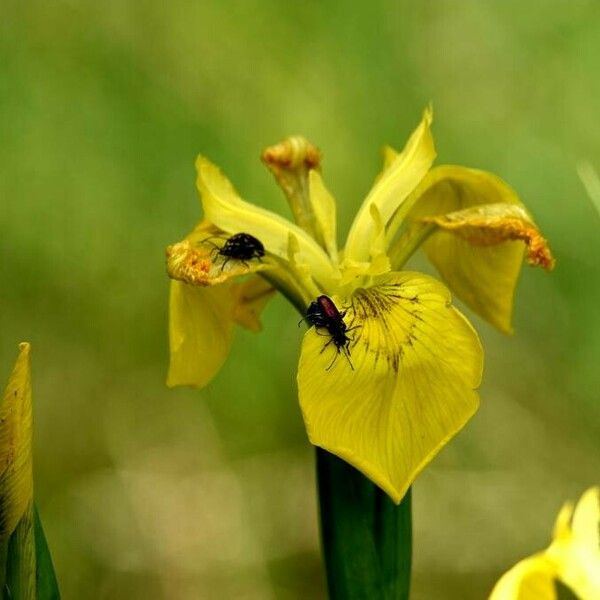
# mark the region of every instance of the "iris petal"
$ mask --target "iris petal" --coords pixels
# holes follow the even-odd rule
[[[518,563],[499,580],[491,594],[489,600],[557,600],[554,581],[556,576],[556,570],[554,564],[541,553],[523,560]]]
[[[432,234],[423,246],[428,257],[452,291],[473,310],[502,331],[509,332],[513,329],[511,325],[514,293],[522,265],[524,250],[522,243],[510,241],[494,246],[474,246],[468,240],[441,230]],[[440,166],[431,170],[414,193],[416,199],[409,217],[414,222],[426,217],[446,214],[480,205],[500,203],[522,207],[519,197],[506,183],[496,176],[483,171],[454,166]]]
[[[600,546],[599,542],[600,510],[600,488],[595,487],[586,491],[574,509],[572,502],[566,503],[561,510],[555,524],[552,544],[543,552],[534,555],[521,561],[501,577],[491,593],[490,600],[557,600],[556,588],[561,588],[567,596],[584,600],[597,600],[600,596]]]
[[[333,261],[337,262],[338,258],[336,224],[336,205],[335,200],[325,185],[319,172],[313,169],[308,173],[310,206],[314,215],[316,227],[321,243],[326,250]]]
[[[421,122],[412,134],[402,152],[393,158],[378,178],[363,203],[352,224],[345,247],[345,258],[358,262],[368,260],[373,239],[376,235],[371,216],[371,205],[375,204],[386,226],[423,178],[431,166],[436,155],[430,127],[432,120],[432,110],[426,109]]]
[[[309,437],[313,443],[339,456],[360,470],[384,490],[398,504],[418,474],[443,446],[467,421],[478,408],[477,388],[481,377],[483,354],[477,334],[463,316],[450,305],[450,294],[444,286],[432,278],[417,273],[390,273],[375,278],[373,287],[357,290],[350,299],[344,319],[350,329],[349,358],[340,353],[326,330],[311,328],[304,337],[298,374],[299,398]]]
[[[206,219],[229,234],[245,232],[257,238],[264,246],[266,251],[285,261],[288,257],[288,242],[290,232],[298,239],[298,260],[308,265],[316,280],[325,288],[332,282],[337,270],[331,262],[327,254],[304,230],[280,216],[265,209],[256,206],[242,200],[230,182],[213,163],[202,157],[198,157],[196,164],[197,170],[197,185],[200,193]]]
[[[169,387],[180,385],[189,385],[199,387],[205,386],[219,371],[230,351],[233,331],[233,317],[234,297],[229,283],[206,288],[193,286],[172,279],[170,286],[169,325],[170,361],[167,383]]]

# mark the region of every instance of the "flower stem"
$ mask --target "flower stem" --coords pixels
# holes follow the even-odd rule
[[[412,255],[435,230],[436,226],[431,223],[425,223],[419,222],[408,228],[391,246],[388,252],[393,269],[397,270],[401,270]]]
[[[397,507],[383,491],[350,465],[324,450],[316,448],[317,472],[321,527],[321,538],[330,600],[409,600],[412,548],[411,494],[410,489]]]

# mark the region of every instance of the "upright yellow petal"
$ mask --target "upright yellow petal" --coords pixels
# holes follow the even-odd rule
[[[310,267],[314,277],[325,289],[336,276],[337,271],[327,254],[303,229],[276,214],[242,200],[230,182],[213,163],[202,157],[198,157],[196,164],[197,170],[197,185],[200,193],[206,219],[224,231],[230,234],[245,232],[257,238],[264,246],[267,251],[285,261],[288,257],[288,241],[290,232],[297,238],[299,246],[299,259]]]
[[[571,502],[566,503],[561,510],[555,523],[552,544],[545,550],[521,561],[501,577],[494,589],[489,600],[553,600],[564,597],[557,594],[557,589],[564,588],[568,596],[582,600],[598,600],[600,594],[600,488],[596,487],[588,490],[582,497],[575,508]]]
[[[304,336],[298,374],[299,398],[310,441],[339,456],[360,470],[384,490],[398,503],[421,470],[476,411],[478,404],[477,388],[481,379],[483,353],[477,334],[463,316],[450,305],[450,294],[444,286],[432,278],[417,273],[390,273],[375,278],[373,287],[358,290],[346,302],[336,299],[347,311],[345,318],[352,341],[349,346],[350,357],[339,354],[326,331],[312,328]]]
[[[172,280],[170,284],[169,324],[170,362],[167,380],[167,386],[187,385],[203,387],[215,376],[222,366],[230,351],[233,329],[234,297],[230,283],[206,288],[189,285],[179,281]]]
[[[571,502],[566,502],[562,507],[555,522],[553,530],[553,538],[555,541],[560,540],[568,541],[571,536],[571,524],[574,508],[574,504]]]
[[[556,565],[558,578],[568,586],[582,600],[597,600],[600,596],[600,488],[596,487],[588,490],[580,499],[573,512],[569,534],[558,535],[545,553]]]
[[[15,529],[33,499],[32,450],[32,408],[30,362],[30,345],[22,342],[17,361],[8,382],[0,409],[0,545],[6,541]]]
[[[572,523],[572,530],[573,540],[577,543],[587,547],[600,558],[600,488],[596,486],[587,490],[582,496],[573,512]]]
[[[373,239],[376,234],[371,216],[371,204],[375,205],[386,226],[401,206],[421,181],[431,166],[436,155],[430,127],[432,120],[432,110],[426,109],[421,122],[412,134],[402,152],[395,157],[376,181],[356,216],[349,232],[343,256],[349,260],[358,262],[368,260]]]
[[[522,265],[524,250],[522,243],[511,241],[492,246],[474,246],[468,240],[443,230],[432,233],[423,246],[428,257],[452,291],[472,309],[502,331],[509,332],[513,329],[511,324],[514,292]],[[416,200],[408,219],[415,221],[424,218],[453,212],[484,204],[505,204],[522,206],[516,193],[501,179],[487,172],[455,166],[440,166],[431,170],[414,193]]]
[[[329,191],[326,187],[320,174],[317,170],[311,170],[308,177],[309,185],[309,194],[310,204],[315,220],[315,227],[321,244],[327,251],[329,255],[334,262],[338,261],[336,222],[336,205],[335,200]]]

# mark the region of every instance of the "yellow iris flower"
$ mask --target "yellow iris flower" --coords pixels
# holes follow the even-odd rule
[[[260,312],[275,289],[284,294],[302,314],[319,295],[328,295],[344,315],[349,332],[348,357],[340,355],[324,329],[311,327],[304,336],[298,371],[299,399],[310,441],[351,463],[399,502],[419,472],[476,411],[484,356],[478,336],[466,318],[451,304],[451,290],[476,312],[502,330],[510,332],[513,295],[526,247],[528,262],[550,268],[554,264],[546,242],[514,192],[500,178],[485,172],[456,166],[431,167],[436,155],[431,129],[432,114],[428,108],[401,153],[386,147],[384,166],[354,219],[342,251],[336,246],[336,203],[321,178],[319,150],[300,137],[291,138],[264,151],[263,158],[289,200],[295,223],[243,200],[219,169],[204,157],[197,158],[197,183],[205,219],[184,240],[167,248],[167,264],[171,282],[170,309],[170,365],[167,384],[205,386],[221,367],[229,351],[235,323],[258,331]],[[226,239],[244,231],[263,244],[265,256],[242,261],[227,258]],[[408,259],[421,244],[447,285],[421,273],[401,270]]]
[[[575,508],[571,502],[564,505],[556,520],[552,543],[546,550],[523,560],[502,576],[491,593],[490,600],[555,600],[566,597],[578,598],[580,600],[597,600],[600,596],[600,488],[594,487],[585,492]]]

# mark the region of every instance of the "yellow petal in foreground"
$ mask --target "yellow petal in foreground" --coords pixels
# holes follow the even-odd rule
[[[17,361],[8,382],[0,408],[0,545],[7,541],[33,500],[32,453],[32,409],[30,363],[30,345],[22,342]]]
[[[350,357],[354,370],[345,356],[339,354],[330,368],[337,351],[324,331],[311,328],[304,337],[298,374],[299,398],[309,437],[312,443],[337,455],[356,467],[383,489],[398,504],[418,474],[452,436],[460,430],[477,409],[479,400],[476,390],[481,380],[483,353],[477,334],[463,316],[450,305],[450,293],[442,284],[427,276],[415,273],[391,273],[374,278],[374,287],[358,290],[347,302],[346,323],[351,329]]]
[[[427,109],[424,113],[422,120],[409,139],[403,151],[396,156],[378,178],[362,205],[353,222],[347,240],[344,253],[348,260],[357,262],[369,260],[371,244],[376,234],[371,216],[371,205],[374,204],[386,225],[421,181],[431,166],[436,155],[430,127],[433,118],[431,110]]]
[[[423,246],[427,255],[453,293],[482,317],[505,333],[512,332],[512,316],[514,292],[522,266],[524,250],[521,242],[511,241],[493,246],[474,246],[468,240],[443,230],[431,234]],[[408,219],[414,222],[426,217],[446,214],[484,204],[522,205],[516,193],[500,178],[487,172],[455,166],[440,166],[431,170],[414,193],[416,199]]]

